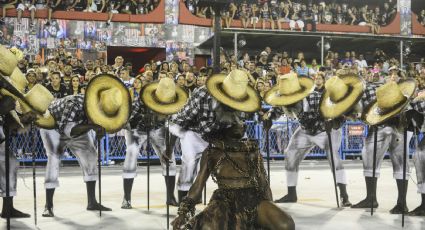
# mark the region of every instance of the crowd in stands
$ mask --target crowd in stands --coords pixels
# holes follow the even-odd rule
[[[246,0],[241,3],[229,0],[229,4],[221,11],[222,20],[227,28],[229,28],[233,20],[241,19],[243,28],[251,27],[256,29],[256,23],[261,23],[262,30],[266,28],[266,23],[271,23],[271,29],[282,29],[282,23],[289,23],[291,30],[298,29],[302,31],[306,29],[307,24],[312,24],[312,31],[316,31],[316,24],[356,25],[367,26],[371,27],[371,32],[378,33],[381,26],[386,26],[392,21],[397,12],[397,0],[391,0],[379,1],[379,4],[370,4],[360,5],[358,1],[350,1],[346,0],[342,1],[320,0],[321,1],[301,0]],[[204,18],[211,18],[214,14],[212,8],[202,6],[198,6],[196,0],[185,0],[185,4],[191,13]]]
[[[154,10],[159,4],[161,0],[123,0],[119,1],[115,0],[10,0],[0,1],[0,8],[2,8],[2,16],[0,19],[0,23],[4,23],[7,9],[16,9],[18,13],[17,18],[19,24],[21,21],[23,11],[29,11],[31,14],[31,26],[34,26],[35,11],[48,9],[48,17],[46,25],[50,25],[53,11],[77,11],[86,12],[109,13],[107,24],[110,24],[113,14],[147,14]]]
[[[273,51],[269,46],[262,51],[256,54],[245,53],[238,58],[222,52],[220,60],[221,70],[224,75],[237,68],[246,70],[250,77],[250,83],[262,96],[277,83],[277,76],[291,72],[295,72],[300,76],[304,76],[316,79],[319,75],[326,80],[340,70],[347,71],[361,76],[365,81],[382,83],[388,80],[411,78],[416,79],[420,90],[425,90],[425,58],[417,62],[405,63],[405,66],[401,67],[397,57],[390,57],[381,50],[377,48],[373,56],[366,60],[364,55],[354,51],[338,52],[328,51],[324,61],[324,65],[320,66],[320,60],[313,58],[305,58],[303,51],[291,56],[287,51],[277,52]],[[56,52],[56,56],[46,61],[44,65],[37,63],[30,63],[25,59],[20,61],[18,67],[25,73],[29,83],[28,89],[38,83],[45,85],[57,98],[73,94],[84,93],[85,85],[95,76],[102,73],[111,74],[121,79],[129,89],[133,99],[137,99],[141,88],[150,82],[167,77],[174,79],[177,84],[190,92],[199,87],[203,86],[208,78],[212,73],[212,68],[207,66],[198,68],[189,64],[187,60],[167,62],[159,60],[153,60],[146,64],[139,70],[134,69],[132,63],[125,61],[123,57],[116,56],[113,64],[106,64],[104,59],[88,60],[84,62],[70,53],[65,52],[64,47],[60,46]]]

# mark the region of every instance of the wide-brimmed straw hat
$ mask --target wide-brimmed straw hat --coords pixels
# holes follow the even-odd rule
[[[298,102],[302,100],[310,94],[314,89],[314,82],[311,78],[305,77],[298,77],[296,73],[290,73],[283,75],[278,76],[278,84],[271,89],[265,94],[264,99],[266,103],[275,106],[286,106],[291,105]]]
[[[160,114],[167,115],[175,114],[181,110],[186,103],[188,98],[188,93],[183,89],[175,84],[173,80],[169,78],[163,78],[157,82],[153,82],[143,87],[141,91],[141,96],[140,98],[145,105],[152,110]]]
[[[1,53],[0,60],[0,73],[5,76],[10,76],[14,70],[18,63],[18,59],[17,56],[8,49],[1,45],[0,46],[0,55]]]
[[[231,71],[228,75],[224,74],[216,74],[207,79],[206,87],[211,95],[218,101],[228,106],[233,109],[244,112],[254,112],[258,111],[261,107],[261,102],[259,96],[252,86],[247,83],[249,83],[248,74],[244,71],[236,69],[236,70]]]
[[[84,108],[87,116],[89,120],[105,129],[109,133],[114,133],[120,130],[128,121],[131,111],[131,99],[129,91],[121,80],[112,75],[106,74],[100,74],[90,80],[85,93]]]
[[[363,112],[362,117],[365,122],[370,125],[378,125],[399,114],[409,104],[410,100],[414,93],[416,89],[416,84],[415,80],[410,79],[408,80],[401,81],[398,84],[394,82],[389,82],[377,88],[376,93],[376,101],[370,104]]]
[[[325,91],[321,97],[320,106],[320,112],[323,118],[328,119],[332,119],[337,118],[349,111],[357,104],[363,95],[364,87],[363,81],[356,75],[347,75],[343,76],[334,76],[329,79],[325,84]]]

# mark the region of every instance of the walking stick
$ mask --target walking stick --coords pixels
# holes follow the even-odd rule
[[[36,190],[36,165],[35,161],[36,157],[36,134],[34,124],[34,122],[31,123],[32,142],[32,159],[33,177],[33,189],[34,207],[34,222],[37,227],[37,213]]]
[[[373,206],[373,202],[375,198],[374,195],[376,192],[375,190],[376,186],[376,182],[375,178],[376,174],[377,149],[377,140],[378,126],[373,126],[374,137],[373,156],[373,162],[372,181],[372,188],[371,201],[372,199],[371,206],[371,216],[373,216],[373,212],[374,210]]]
[[[150,209],[150,155],[149,151],[150,143],[150,119],[148,119],[147,136],[146,152],[147,154],[147,206],[148,212]]]
[[[171,156],[171,154],[168,154],[170,150],[170,143],[169,126],[169,122],[167,122],[167,128],[165,133],[166,149],[165,153],[167,154],[166,163],[166,176],[167,180],[166,187],[166,206],[167,224],[167,230],[169,229],[170,222],[169,219],[170,219],[169,206],[170,199],[169,192],[169,161],[168,156]]]
[[[5,143],[5,163],[6,189],[6,197],[9,198],[10,196],[10,191],[9,187],[10,183],[10,177],[9,179],[10,173],[9,174],[10,166],[10,160],[9,156],[10,152],[10,134],[8,124],[4,125]],[[11,214],[7,215],[7,230],[10,230],[10,215]]]
[[[100,207],[102,205],[101,194],[101,187],[102,189],[101,182],[101,166],[102,160],[101,155],[102,149],[101,140],[105,134],[105,130],[102,126],[101,130],[101,134],[96,136],[97,140],[98,150],[98,178],[99,182],[98,186],[99,192],[99,203]],[[102,210],[103,209],[99,208],[99,217],[103,216],[102,215]]]
[[[407,187],[406,179],[407,161],[407,150],[408,146],[407,139],[407,127],[404,127],[404,140],[403,145],[404,143],[403,150],[403,183],[402,181],[403,186],[402,203],[403,204],[402,211],[402,227],[404,227],[405,223],[405,212],[404,205],[406,201],[406,185]]]
[[[325,125],[326,125],[326,131],[328,139],[329,145],[329,149],[331,160],[331,170],[332,170],[334,186],[336,198],[337,207],[339,208],[340,207],[339,203],[337,186],[335,169],[333,148],[331,136],[331,129],[332,129],[331,125],[331,121],[327,121]]]

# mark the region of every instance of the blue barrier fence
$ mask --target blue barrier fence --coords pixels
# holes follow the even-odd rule
[[[21,162],[27,162],[32,161],[32,153],[33,143],[35,143],[36,162],[46,162],[47,158],[39,132],[36,129],[36,135],[31,135],[31,132],[14,135],[12,139],[11,144],[11,151],[15,153]],[[354,122],[350,121],[345,123],[342,128],[342,141],[339,153],[343,160],[348,156],[353,157],[361,155],[361,151],[363,146],[364,138],[367,134],[367,126],[360,122]],[[279,121],[273,122],[273,125],[269,132],[269,145],[271,158],[279,159],[284,157],[284,152],[293,133],[300,124],[295,120],[288,120],[284,122]],[[114,134],[109,134],[100,142],[106,151],[102,151],[102,158],[105,165],[112,160],[123,160],[125,157],[126,147],[124,135],[124,130]],[[266,155],[266,136],[263,130],[262,124],[251,121],[246,122],[247,127],[246,136],[259,142],[260,149],[264,156]],[[149,153],[151,159],[158,159],[151,147],[144,145],[140,151],[139,160],[146,160]],[[325,158],[326,154],[319,147],[314,147],[307,157]],[[68,161],[76,161],[75,157],[69,149],[65,148],[63,160]],[[180,159],[181,153],[180,143],[178,140],[174,148],[176,157]],[[411,141],[410,146],[410,154],[413,154],[418,137],[414,137]]]

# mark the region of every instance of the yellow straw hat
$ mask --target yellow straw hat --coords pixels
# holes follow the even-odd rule
[[[114,133],[120,130],[128,121],[131,111],[131,99],[129,91],[121,80],[112,75],[106,74],[100,74],[90,80],[85,93],[84,108],[87,116],[89,120],[105,129],[109,133]]]
[[[310,94],[314,89],[314,82],[311,78],[305,77],[298,77],[296,73],[289,73],[287,74],[278,76],[278,84],[271,89],[265,94],[264,99],[267,104],[274,106],[286,106],[291,105],[298,102],[302,100]]]
[[[143,87],[141,92],[141,96],[140,98],[145,105],[152,110],[160,114],[167,115],[175,114],[181,110],[186,103],[188,98],[188,93],[180,87],[176,85],[172,79],[168,78],[163,78],[156,82],[151,83]]]
[[[416,89],[416,84],[415,80],[410,79],[408,80],[401,81],[398,84],[394,82],[389,82],[377,88],[376,93],[376,101],[370,104],[363,112],[362,117],[365,122],[370,125],[378,125],[399,114],[409,104],[410,100],[414,93]]]
[[[257,92],[248,83],[249,81],[247,73],[244,71],[238,69],[231,71],[228,75],[222,74],[216,74],[207,79],[206,87],[210,93],[215,99],[224,104],[236,110],[244,112],[254,112],[258,111],[261,107],[261,103],[260,98]]]
[[[2,45],[0,45],[0,55],[1,53],[0,60],[0,72],[2,75],[9,76],[11,75],[18,63],[18,59],[17,56],[8,49],[6,48]]]
[[[328,119],[333,119],[339,117],[352,109],[358,102],[361,98],[363,94],[364,86],[363,82],[358,76],[354,75],[347,75],[343,76],[334,76],[327,80],[325,84],[325,91],[322,96],[320,104],[320,112],[323,118]]]

